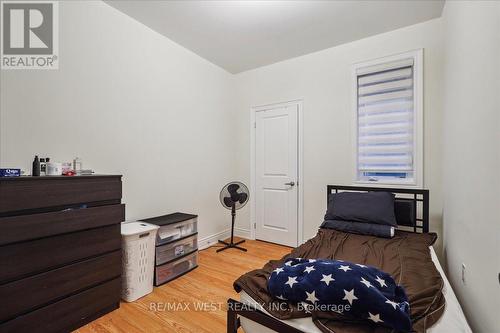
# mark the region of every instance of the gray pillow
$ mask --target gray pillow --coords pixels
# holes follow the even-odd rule
[[[396,226],[397,224],[394,211],[394,203],[395,199],[393,194],[389,192],[342,192],[330,195],[327,211],[325,216],[325,220],[334,220],[360,222]]]
[[[325,220],[321,226],[321,228],[333,229],[345,232],[366,235],[388,238],[392,238],[395,232],[395,228],[389,225],[373,224],[369,223],[348,221],[330,220]]]

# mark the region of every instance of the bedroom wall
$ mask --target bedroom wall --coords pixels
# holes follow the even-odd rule
[[[430,189],[431,201],[431,230],[436,231],[440,234],[436,252],[440,253],[442,205],[441,160],[442,64],[442,20],[436,19],[416,25],[371,37],[243,73],[237,75],[238,98],[239,168],[245,182],[250,182],[250,107],[299,99],[303,99],[304,111],[303,119],[304,133],[304,178],[301,183],[304,187],[304,235],[306,239],[314,236],[323,218],[326,208],[326,184],[352,184],[352,150],[351,65],[357,62],[364,61],[420,48],[424,49],[424,186]],[[244,218],[240,215],[239,224],[241,228],[249,229],[249,209]]]
[[[0,166],[5,167],[20,167],[31,173],[31,162],[35,154],[51,157],[53,161],[70,161],[76,156],[82,158],[84,168],[91,168],[100,173],[123,174],[123,200],[126,204],[126,219],[130,220],[178,211],[182,211],[199,214],[200,238],[226,230],[229,226],[229,214],[219,204],[219,188],[236,177],[234,154],[235,147],[233,127],[226,125],[233,120],[233,79],[232,75],[171,41],[117,10],[99,1],[60,1],[60,70],[1,70],[0,139]]]
[[[447,1],[443,13],[445,32],[444,119],[443,123],[444,135],[443,183],[444,193],[444,252],[447,263],[448,276],[474,331],[480,333],[498,332],[498,310],[500,306],[500,288],[499,284],[500,260],[500,221],[499,216],[500,196],[500,117],[500,2],[475,2]],[[462,281],[462,262],[466,264],[465,285]]]

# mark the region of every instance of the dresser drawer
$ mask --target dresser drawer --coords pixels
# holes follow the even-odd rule
[[[0,217],[0,245],[5,245],[11,243],[61,234],[104,226],[121,223],[125,218],[125,205],[121,204],[79,209],[65,210],[61,211],[8,217]]]
[[[0,332],[5,333],[32,332],[42,333],[55,332],[69,332],[101,316],[106,313],[118,308],[119,304],[121,283],[119,278],[118,278],[105,283],[41,308],[27,314],[15,318],[0,325]]]
[[[75,204],[96,202],[101,201],[120,200],[122,195],[121,186],[121,176],[89,176],[67,177],[23,177],[15,179],[0,179],[0,213],[12,212],[24,210],[37,209],[49,207],[58,207]]]
[[[108,254],[76,263],[13,282],[5,284],[0,286],[0,298],[6,306],[0,307],[0,322],[10,319],[53,301],[109,280],[119,277],[121,274],[121,251],[116,251]]]
[[[45,238],[38,240],[19,243],[4,246],[0,248],[0,284],[10,281],[14,279],[21,278],[77,261],[121,249],[121,241],[120,224],[57,236]]]

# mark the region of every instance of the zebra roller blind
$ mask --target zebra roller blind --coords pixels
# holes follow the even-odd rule
[[[414,60],[411,58],[373,66],[356,69],[357,101],[357,179],[361,181],[386,182],[413,182],[415,175],[415,116],[414,107],[415,103],[414,94]]]

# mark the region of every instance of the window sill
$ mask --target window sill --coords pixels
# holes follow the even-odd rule
[[[368,185],[372,187],[377,187],[398,188],[408,188],[412,189],[417,188],[423,188],[421,184],[417,184],[416,182],[412,181],[380,181],[374,182],[376,181],[371,181],[355,180],[352,185],[364,185],[364,186]]]

